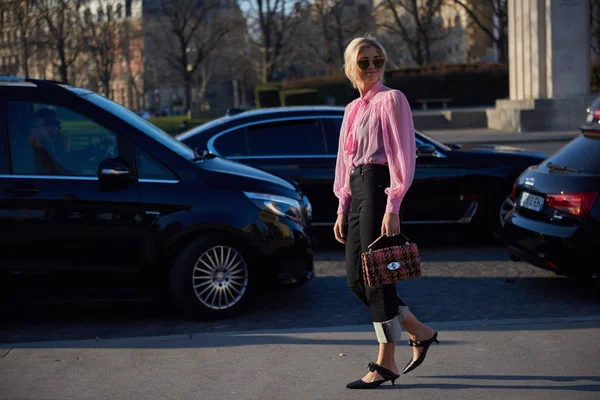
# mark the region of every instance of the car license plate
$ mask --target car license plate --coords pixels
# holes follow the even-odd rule
[[[538,196],[531,194],[527,192],[523,192],[521,196],[520,203],[519,203],[521,207],[529,209],[535,211],[541,211],[544,205],[544,201],[543,197]]]

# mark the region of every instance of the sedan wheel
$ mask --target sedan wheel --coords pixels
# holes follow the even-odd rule
[[[232,247],[226,246],[214,246],[203,253],[198,259],[193,269],[192,278],[193,289],[199,301],[208,308],[215,310],[221,310],[231,308],[242,299],[246,291],[248,284],[248,268],[244,259],[240,253]]]
[[[501,204],[499,212],[500,226],[500,227],[504,227],[505,222],[504,219],[509,212],[514,208],[515,204],[513,200],[512,201],[512,196],[509,195],[509,196],[505,198]]]

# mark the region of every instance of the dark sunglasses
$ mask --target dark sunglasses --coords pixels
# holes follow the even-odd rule
[[[382,57],[375,57],[371,59],[370,59],[368,58],[364,58],[357,60],[357,64],[360,69],[363,70],[367,70],[371,64],[371,60],[373,65],[376,69],[381,69],[385,63],[386,59]]]

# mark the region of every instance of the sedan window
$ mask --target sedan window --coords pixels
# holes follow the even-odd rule
[[[342,117],[338,117],[334,118],[323,118],[323,124],[325,132],[327,145],[328,154],[333,155],[337,155],[338,148],[339,144],[339,138],[341,129],[342,121]]]
[[[63,107],[42,103],[21,101],[8,103],[8,125],[9,147],[12,172],[18,174],[96,176],[98,167],[101,161],[110,158],[115,158],[118,154],[118,146],[116,134],[108,130],[90,119]]]
[[[214,146],[217,152],[224,157],[231,157],[248,156],[248,146],[245,127],[227,132],[219,136],[217,136],[214,142]]]
[[[544,164],[552,163],[553,165],[572,169],[585,173],[596,174],[600,174],[600,136],[590,134],[588,135],[582,135],[574,139],[546,160]]]
[[[323,155],[327,154],[326,146],[321,124],[319,119],[301,119],[299,120],[290,120],[259,124],[247,127],[247,136],[249,151],[251,156],[286,156]]]

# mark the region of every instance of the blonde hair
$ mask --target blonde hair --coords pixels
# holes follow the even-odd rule
[[[363,48],[374,47],[380,55],[387,60],[387,53],[381,44],[376,40],[374,36],[367,34],[367,35],[353,39],[346,48],[344,54],[344,70],[345,74],[351,82],[354,88],[356,88],[357,60],[358,54]],[[380,80],[383,84],[383,70],[386,68],[384,63]]]

